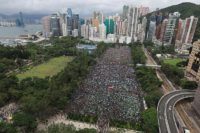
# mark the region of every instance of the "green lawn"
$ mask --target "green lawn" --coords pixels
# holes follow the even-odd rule
[[[166,59],[165,58],[164,63],[176,66],[176,64],[182,61],[184,61],[184,59],[178,58],[175,58],[171,59]]]
[[[50,76],[50,77],[56,74],[61,71],[61,70],[65,68],[65,67],[68,63],[69,62],[73,60],[73,57],[67,56],[63,56],[59,57],[53,58],[46,62],[37,66],[35,66],[26,71],[19,74],[17,74],[17,76],[19,79],[20,80],[24,79],[28,77],[35,77],[44,78],[48,76]]]

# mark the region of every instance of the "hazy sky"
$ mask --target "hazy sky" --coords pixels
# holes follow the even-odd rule
[[[141,5],[148,6],[149,6],[151,10],[155,10],[157,8],[163,8],[171,5],[178,4],[182,2],[191,2],[195,3],[200,4],[200,0],[0,0],[0,13],[7,14],[17,13],[21,11],[25,13],[36,13],[49,14],[53,12],[60,11],[69,7],[72,8],[73,13],[78,13],[81,15],[88,15],[92,13],[92,11],[97,10],[103,11],[105,13],[112,12],[118,12],[122,11],[122,8],[124,4],[129,4],[137,6]]]

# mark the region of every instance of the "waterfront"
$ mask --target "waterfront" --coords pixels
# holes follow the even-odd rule
[[[3,38],[7,38],[5,37],[10,38],[16,38],[20,35],[29,34],[33,34],[39,31],[42,31],[42,25],[27,25],[24,27],[0,27],[0,39],[1,37]]]

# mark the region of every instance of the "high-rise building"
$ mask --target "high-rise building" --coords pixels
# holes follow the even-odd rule
[[[53,36],[60,36],[60,25],[59,18],[57,14],[52,14],[51,17],[51,31]]]
[[[79,21],[79,15],[77,14],[73,14],[72,17],[72,29],[74,30],[75,29],[79,29],[80,22]]]
[[[85,38],[85,39],[89,39],[89,25],[88,24],[85,24],[81,25],[81,36]]]
[[[156,22],[154,21],[150,21],[149,28],[147,35],[147,39],[151,41],[154,40],[155,36],[156,26]]]
[[[64,13],[59,13],[59,17],[60,27],[60,31],[62,36],[67,36],[68,35],[67,30],[67,23],[66,14]]]
[[[107,19],[105,19],[104,23],[106,26],[106,34],[114,34],[114,28],[115,24],[113,19],[109,18]]]
[[[139,36],[138,34],[139,39],[137,40],[140,40],[142,43],[144,41],[146,32],[147,20],[147,18],[145,17],[143,17],[141,27],[139,31]]]
[[[195,42],[194,41],[191,53],[189,57],[189,61],[186,71],[191,74],[199,81],[200,81],[200,40],[199,40]]]
[[[136,7],[129,7],[128,18],[128,25],[127,36],[131,37],[132,39],[132,41],[136,41],[137,39],[138,25],[139,13],[139,9]]]
[[[162,42],[163,42],[166,29],[168,23],[168,19],[164,19],[161,26],[160,39],[158,39]]]
[[[19,14],[20,16],[20,20],[21,26],[25,26],[24,25],[23,15],[21,11]]]
[[[105,40],[106,38],[106,27],[104,23],[103,23],[99,25],[99,37],[101,40]]]
[[[176,32],[175,34],[175,29],[179,16],[180,18],[180,13],[176,12],[174,12],[174,13],[169,15],[169,17],[165,32],[163,42],[164,40],[164,44],[171,44],[173,39],[173,37],[175,37]]]
[[[193,16],[189,17],[191,18],[186,18],[185,23],[185,27],[183,33],[182,39],[182,43],[191,43],[195,32],[198,20],[198,18],[196,18]]]
[[[122,18],[123,20],[128,19],[129,6],[125,5],[123,7]]]
[[[73,24],[72,19],[72,14],[73,16],[71,8],[68,8],[66,12],[66,16],[67,28],[67,36],[73,35],[72,34],[73,27],[72,22]]]
[[[50,37],[51,36],[50,32],[51,34],[51,17],[50,16],[46,16],[42,18],[43,32],[43,36],[46,37]]]

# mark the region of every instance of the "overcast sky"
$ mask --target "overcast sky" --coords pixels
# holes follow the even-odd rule
[[[0,0],[0,13],[6,14],[19,13],[17,12],[21,11],[24,13],[34,13],[49,14],[58,11],[60,11],[69,7],[72,8],[72,11],[81,15],[82,16],[92,14],[93,10],[102,11],[106,13],[112,12],[113,13],[122,11],[122,8],[124,4],[129,4],[137,6],[143,5],[144,6],[149,6],[151,10],[151,11],[156,9],[157,8],[163,8],[172,5],[178,4],[184,2],[192,2],[198,4],[200,4],[200,0]]]

